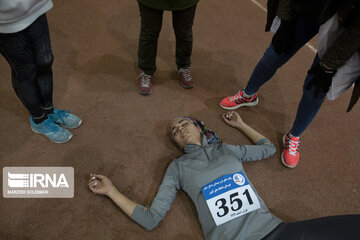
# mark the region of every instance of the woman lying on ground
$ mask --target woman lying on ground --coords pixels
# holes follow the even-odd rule
[[[241,131],[249,137],[257,145],[245,146],[236,146],[227,144],[221,141],[215,133],[206,127],[204,123],[189,117],[178,117],[171,122],[169,130],[174,141],[185,154],[170,163],[158,192],[150,207],[145,207],[134,202],[120,193],[107,177],[96,174],[92,174],[89,181],[89,187],[94,193],[106,195],[110,198],[130,217],[139,224],[149,230],[157,226],[165,216],[176,196],[178,190],[184,190],[195,204],[205,239],[248,239],[258,240],[263,239],[314,239],[318,240],[327,239],[358,239],[360,231],[356,223],[360,223],[360,215],[337,216],[292,223],[284,223],[270,212],[250,181],[245,174],[242,162],[259,160],[269,157],[275,153],[275,146],[266,138],[243,122],[239,115],[232,111],[223,115],[223,120],[229,125]]]

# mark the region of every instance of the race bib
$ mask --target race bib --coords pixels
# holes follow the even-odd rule
[[[204,185],[201,189],[206,201],[213,218],[217,226],[236,218],[251,212],[261,207],[257,197],[248,181],[245,176],[246,175],[242,172],[235,173],[223,176],[215,180],[208,184]]]

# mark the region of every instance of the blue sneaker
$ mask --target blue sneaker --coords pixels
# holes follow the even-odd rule
[[[47,137],[50,141],[57,143],[64,143],[69,141],[72,137],[72,133],[48,119],[44,120],[41,124],[36,124],[33,120],[31,116],[30,118],[30,123],[32,131],[36,133],[42,134]]]
[[[64,127],[73,129],[78,127],[81,125],[82,121],[80,118],[75,115],[70,113],[70,111],[60,110],[55,107],[54,107],[53,111],[55,112],[52,114],[48,114],[48,118],[55,123],[56,123]]]

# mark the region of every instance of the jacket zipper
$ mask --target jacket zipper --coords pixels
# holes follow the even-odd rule
[[[204,151],[206,156],[209,161],[210,159],[204,147],[202,147],[203,151]]]

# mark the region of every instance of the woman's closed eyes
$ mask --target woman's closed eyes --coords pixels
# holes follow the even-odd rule
[[[174,128],[172,134],[174,136],[178,135],[179,131],[181,127],[183,128],[187,126],[189,123],[190,122],[184,122],[179,126]]]

